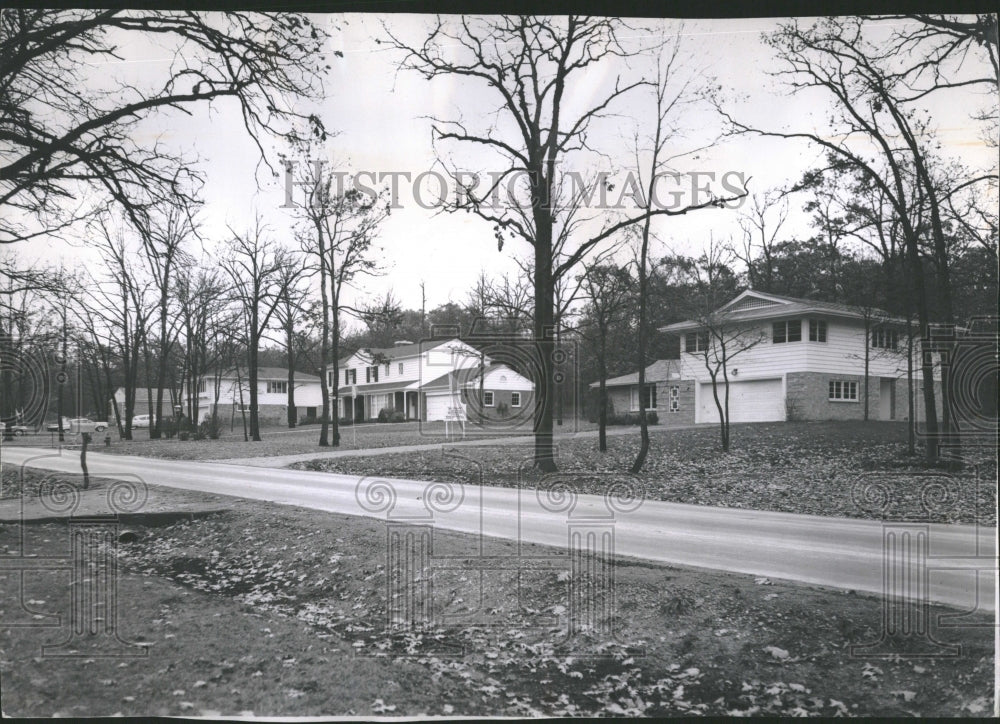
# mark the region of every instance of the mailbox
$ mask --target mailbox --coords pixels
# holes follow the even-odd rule
[[[74,434],[85,433],[94,433],[96,428],[96,423],[88,420],[86,421],[70,420],[70,432]]]

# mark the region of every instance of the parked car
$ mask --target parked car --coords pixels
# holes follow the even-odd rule
[[[25,434],[29,431],[29,427],[22,425],[11,425],[8,427],[5,422],[0,421],[0,435],[7,435],[8,433],[14,436],[21,436]]]
[[[108,423],[103,421],[94,421],[85,417],[77,418],[69,420],[70,424],[76,423],[79,424],[93,424],[95,432],[103,432],[108,428]]]
[[[71,428],[71,423],[89,423],[94,425],[95,432],[104,432],[107,428],[109,423],[101,421],[97,422],[85,417],[71,419],[64,417],[62,419],[62,432],[69,432]],[[51,422],[46,427],[47,432],[59,432],[59,425],[55,422]]]
[[[151,424],[155,424],[155,418],[148,414],[143,415],[138,415],[133,417],[131,426],[133,429],[138,428],[147,428],[151,427]]]
[[[51,422],[46,425],[46,431],[51,432],[60,432],[60,426],[59,422]],[[62,432],[68,432],[69,430],[70,419],[66,417],[61,418],[62,422]]]

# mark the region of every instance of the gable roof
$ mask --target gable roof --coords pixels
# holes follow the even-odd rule
[[[419,389],[424,390],[450,389],[454,378],[456,388],[467,387],[476,387],[479,383],[479,372],[477,368],[467,368],[448,372],[438,377],[419,385]],[[507,365],[502,363],[492,363],[486,367],[484,378],[495,372],[506,371],[527,381],[533,388],[533,384],[529,379],[518,373]],[[417,389],[417,383],[413,384],[412,389]]]
[[[792,317],[805,314],[821,314],[856,319],[864,319],[866,315],[888,321],[904,323],[905,320],[895,318],[888,312],[875,308],[866,309],[858,306],[760,292],[748,289],[719,308],[716,313],[724,313],[727,321],[753,320]],[[678,332],[696,329],[704,325],[696,321],[687,320],[658,328],[662,332]]]
[[[374,348],[361,348],[338,360],[338,368],[344,368],[351,359],[357,355],[367,359],[366,350],[370,349],[374,355],[384,357],[387,362],[403,358],[417,356],[423,352],[451,343],[458,342],[468,346],[472,346],[455,337],[436,340],[425,340],[421,342],[390,347]],[[330,363],[328,369],[332,368],[334,364]]]
[[[666,381],[670,379],[671,374],[679,376],[679,360],[668,360],[657,360],[647,367],[645,371],[645,383],[650,383]],[[638,385],[638,371],[624,375],[609,379],[604,383],[608,387]],[[599,380],[589,384],[590,389],[599,387]]]
[[[277,380],[287,381],[288,377],[288,368],[272,367],[257,367],[258,381]],[[301,372],[295,370],[294,377],[296,382],[320,382],[320,377]],[[236,368],[231,368],[222,374],[222,379],[237,379]],[[246,380],[248,376],[248,371],[244,368],[240,368],[240,378]],[[204,373],[203,377],[207,379],[214,376],[215,371],[209,371]]]

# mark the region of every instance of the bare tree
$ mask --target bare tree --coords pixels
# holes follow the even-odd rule
[[[305,279],[306,267],[296,264],[289,264],[282,269],[281,292],[278,306],[275,311],[275,319],[283,334],[282,341],[287,357],[287,424],[290,429],[297,425],[297,414],[295,400],[295,371],[297,360],[297,343],[299,339],[297,332],[306,320],[304,312],[308,294],[307,290],[299,283]]]
[[[150,439],[159,439],[163,431],[162,415],[164,390],[167,384],[173,346],[181,327],[181,319],[174,305],[176,298],[175,280],[178,268],[190,265],[190,256],[183,247],[196,232],[195,226],[187,210],[176,205],[170,205],[166,209],[151,215],[149,228],[140,228],[145,260],[158,294],[158,313],[156,342],[158,359],[156,375],[155,422],[151,422]]]
[[[305,203],[295,205],[295,213],[299,221],[295,234],[308,259],[307,266],[311,273],[318,274],[322,312],[320,353],[321,389],[323,401],[319,446],[338,446],[340,442],[339,421],[337,414],[330,415],[331,396],[339,405],[339,387],[340,313],[346,307],[342,294],[362,277],[381,273],[381,268],[375,258],[375,239],[379,228],[389,213],[390,207],[385,193],[363,194],[348,182],[339,181],[331,174],[324,174],[322,154],[325,134],[320,133],[310,143],[297,145],[295,149],[299,158],[306,161],[301,184],[305,190]],[[289,160],[289,170],[293,171],[296,165]],[[326,369],[332,364],[332,375]]]
[[[448,210],[470,212],[495,225],[500,250],[506,238],[520,237],[533,248],[534,342],[539,349],[534,464],[545,472],[556,471],[553,440],[553,350],[556,321],[554,294],[556,281],[574,269],[595,247],[650,214],[675,215],[720,203],[715,197],[684,208],[660,208],[606,223],[596,232],[573,234],[560,261],[554,253],[559,227],[590,200],[584,193],[559,194],[560,168],[574,156],[590,151],[590,133],[596,121],[606,117],[631,91],[647,83],[640,79],[628,82],[615,78],[608,89],[580,111],[568,99],[593,94],[592,71],[612,61],[633,57],[651,48],[629,49],[618,36],[629,27],[618,19],[571,16],[561,17],[511,16],[437,19],[423,43],[411,44],[386,29],[389,45],[403,53],[401,67],[418,73],[428,80],[441,77],[470,81],[499,102],[487,112],[491,125],[472,131],[462,121],[435,119],[434,143],[452,142],[489,150],[502,158],[503,172],[491,174],[484,192],[465,173],[451,171],[461,191]]]
[[[941,189],[935,174],[936,159],[928,147],[933,134],[927,119],[912,106],[905,75],[892,68],[897,59],[870,40],[865,18],[824,18],[808,28],[801,28],[796,20],[785,24],[765,40],[776,52],[783,67],[774,73],[795,93],[809,89],[823,90],[835,105],[829,132],[764,130],[747,126],[723,111],[734,133],[807,140],[821,147],[880,187],[900,224],[921,333],[929,339],[931,318],[927,300],[930,288],[923,269],[921,242],[927,230],[918,225],[926,212],[937,267],[937,285],[942,322],[953,322],[947,248],[942,220],[942,200],[948,192]],[[948,368],[942,368],[943,418],[940,428],[936,409],[932,361],[929,355],[920,355],[928,436],[925,451],[929,462],[938,460],[939,431],[950,432]]]
[[[739,214],[739,223],[742,233],[739,247],[733,246],[732,253],[746,266],[748,282],[751,288],[761,291],[773,291],[774,279],[775,247],[779,240],[779,236],[788,216],[788,202],[786,193],[779,190],[751,195],[750,206],[741,210]]]
[[[131,260],[134,256],[123,231],[110,226],[105,218],[99,216],[94,227],[101,241],[99,249],[103,262],[104,274],[94,279],[93,293],[87,297],[93,304],[92,311],[95,317],[102,319],[108,330],[108,340],[113,344],[121,366],[124,401],[124,420],[117,419],[122,439],[132,440],[132,420],[134,416],[140,358],[156,308],[152,300],[152,285],[143,269],[134,267]]]
[[[217,344],[213,323],[223,311],[227,301],[226,296],[228,290],[225,286],[221,272],[216,268],[199,265],[184,270],[178,275],[175,286],[180,321],[184,335],[184,365],[188,391],[187,414],[193,425],[201,418],[199,396],[202,383],[208,388],[205,376],[212,366],[218,364],[214,350]]]
[[[599,381],[598,414],[599,452],[607,452],[607,390],[606,385],[607,373],[607,343],[610,326],[622,322],[633,301],[635,285],[629,267],[610,264],[587,264],[582,286],[587,302],[586,318],[588,323],[579,329],[583,338],[596,346]]]
[[[233,293],[242,310],[247,353],[247,373],[249,392],[250,424],[250,437],[255,441],[261,441],[258,402],[258,355],[260,342],[280,301],[285,280],[284,271],[285,267],[296,263],[288,251],[268,238],[269,231],[258,215],[253,227],[241,235],[235,232],[221,265],[231,280]]]
[[[723,307],[723,301],[730,293],[725,274],[730,260],[726,245],[710,243],[705,255],[696,263],[688,266],[694,288],[689,304],[689,318],[698,325],[689,335],[696,335],[694,347],[687,345],[702,361],[711,379],[713,397],[719,417],[721,450],[728,453],[730,447],[730,417],[729,402],[731,363],[738,357],[766,340],[766,333],[753,323],[742,322],[730,311]]]
[[[189,164],[156,141],[144,146],[138,139],[149,136],[137,130],[146,119],[167,109],[191,110],[228,97],[238,102],[243,122],[266,162],[261,139],[264,133],[296,134],[290,121],[304,117],[295,110],[295,97],[320,94],[325,64],[326,33],[302,14],[229,12],[222,15],[185,11],[4,8],[0,16],[0,157],[0,244],[57,234],[111,202],[137,230],[148,226],[150,209],[163,201],[191,203],[199,180]],[[140,85],[117,80],[106,70],[126,57],[128,45],[154,43],[170,54],[172,62],[151,64],[165,73]],[[75,202],[80,198],[93,199],[90,203]]]

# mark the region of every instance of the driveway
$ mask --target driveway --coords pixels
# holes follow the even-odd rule
[[[491,536],[565,548],[590,535],[618,555],[667,563],[715,569],[881,594],[887,579],[909,583],[892,594],[920,596],[920,580],[926,581],[929,600],[968,610],[994,611],[996,583],[996,528],[934,524],[902,524],[645,501],[630,513],[623,504],[609,508],[602,496],[548,497],[533,490],[466,486],[397,479],[386,479],[199,461],[177,461],[90,453],[87,460],[91,475],[113,478],[141,479],[146,483],[401,522],[432,523],[435,527],[483,535],[481,551],[469,555],[482,555]],[[32,448],[3,448],[4,465],[32,467],[72,473],[79,472],[79,455]]]
[[[415,444],[376,448],[360,448],[276,456],[223,459],[212,462],[220,463],[272,468],[283,468],[293,464],[306,461],[350,457],[386,455],[402,453],[440,450],[444,447],[515,445],[534,444],[534,436],[493,437],[480,433],[471,435],[464,439],[460,438],[446,444],[440,443]],[[555,441],[578,438],[598,438],[597,429],[567,433],[556,433],[554,437]],[[638,435],[638,428],[633,426],[617,426],[607,429],[607,436]],[[674,425],[651,428],[657,430],[676,430],[700,427],[705,425]]]

